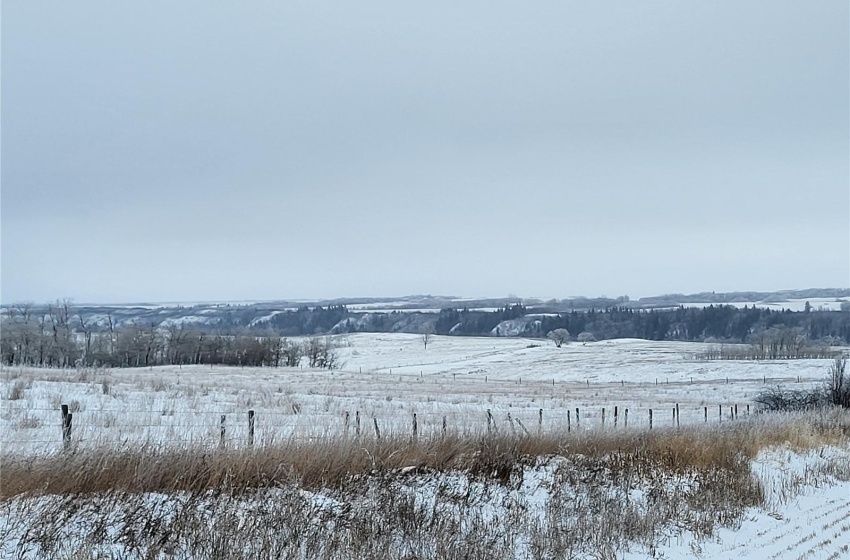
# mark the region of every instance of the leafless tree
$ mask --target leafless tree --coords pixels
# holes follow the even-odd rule
[[[428,344],[432,341],[434,334],[434,328],[431,324],[426,326],[421,329],[421,339],[424,345],[424,349],[428,350],[427,349]]]
[[[305,353],[308,359],[309,367],[314,368],[321,368],[332,369],[337,365],[338,359],[338,354],[333,340],[328,337],[312,337],[305,343]]]
[[[569,340],[570,334],[568,330],[563,328],[559,328],[549,332],[546,336],[555,343],[556,347],[560,348],[563,344]]]
[[[302,345],[296,341],[292,341],[285,338],[281,340],[281,352],[283,365],[290,367],[298,367],[304,354],[304,349]]]
[[[829,373],[827,392],[830,402],[845,408],[850,408],[850,379],[847,378],[846,371],[847,360],[846,356],[839,356],[834,359],[834,363],[830,366]]]

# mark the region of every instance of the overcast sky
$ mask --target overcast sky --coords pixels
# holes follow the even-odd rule
[[[236,300],[423,294],[556,297],[850,286],[850,21],[847,0],[544,2],[157,1],[129,2],[5,0],[2,15],[2,302],[67,298],[84,302]]]

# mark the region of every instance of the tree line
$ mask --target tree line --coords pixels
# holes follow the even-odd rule
[[[20,304],[6,308],[0,336],[0,358],[5,365],[28,365],[48,367],[67,367],[83,365],[113,367],[141,367],[161,365],[218,364],[238,366],[306,366],[332,369],[338,365],[337,343],[331,338],[316,336],[301,340],[291,340],[268,328],[261,331],[238,328],[230,330],[214,329],[183,323],[157,324],[153,322],[117,325],[108,314],[104,324],[95,324],[76,311],[67,300],[41,307]]]
[[[759,343],[759,355],[794,352],[801,339],[829,344],[850,344],[850,310],[835,311],[809,310],[794,312],[751,307],[738,308],[724,305],[660,310],[641,310],[618,305],[608,309],[554,313],[545,308],[512,304],[489,311],[451,308],[432,313],[395,311],[388,313],[356,313],[341,305],[294,309],[266,314],[264,310],[231,309],[203,324],[172,319],[158,320],[148,313],[143,321],[119,320],[99,307],[97,313],[79,311],[67,299],[44,305],[20,304],[4,307],[0,332],[0,359],[7,364],[30,364],[59,367],[81,364],[97,364],[117,367],[171,364],[299,365],[303,362],[312,367],[335,367],[337,361],[330,334],[364,332],[431,332],[442,335],[488,336],[503,320],[527,320],[531,328],[521,333],[525,336],[540,336],[561,329],[588,340],[623,338],[667,340]],[[314,337],[305,342],[291,339],[295,337]]]

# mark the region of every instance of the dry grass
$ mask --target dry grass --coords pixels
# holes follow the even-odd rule
[[[715,428],[548,435],[537,437],[455,435],[416,442],[401,438],[324,440],[319,442],[289,441],[253,450],[186,449],[119,449],[61,454],[26,462],[3,456],[0,541],[15,542],[14,552],[22,558],[300,558],[497,559],[522,558],[617,557],[638,545],[649,557],[673,526],[703,540],[719,525],[735,527],[747,508],[763,502],[764,490],[750,471],[750,461],[760,450],[779,444],[800,450],[847,442],[850,437],[850,413],[832,412],[760,417]],[[545,505],[536,505],[527,498],[542,480],[547,490]]]
[[[579,434],[549,434],[525,437],[506,435],[478,437],[451,434],[413,442],[409,437],[357,438],[325,438],[314,441],[290,440],[254,449],[176,448],[151,445],[130,449],[108,446],[96,451],[54,454],[37,458],[0,457],[0,500],[23,494],[80,494],[113,491],[138,493],[222,490],[235,493],[292,483],[308,488],[338,488],[353,476],[391,472],[408,466],[420,471],[458,471],[503,481],[518,467],[545,456],[626,457],[635,464],[657,465],[674,475],[696,469],[734,469],[742,460],[749,461],[763,448],[783,443],[801,450],[848,440],[850,432],[850,413],[837,410],[827,413],[769,416],[714,427],[644,431],[592,431]]]

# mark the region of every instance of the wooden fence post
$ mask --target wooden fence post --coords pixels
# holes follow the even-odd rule
[[[581,428],[580,427],[580,412],[578,406],[576,409],[576,419],[577,429]]]
[[[344,434],[347,438],[349,431],[350,415],[348,411],[345,411],[344,418]]]
[[[652,409],[649,409],[649,429],[652,429],[653,421],[653,413]]]
[[[515,420],[525,434],[526,436],[530,436],[530,434],[526,427],[524,425],[520,418],[516,418]]]
[[[751,405],[747,404],[747,416],[751,415],[750,414],[750,406]]]
[[[442,433],[443,437],[445,437],[447,430],[447,420],[445,415],[443,415],[442,420]]]
[[[605,408],[603,407],[601,411],[601,421],[602,427],[604,430],[605,420]]]
[[[571,412],[568,408],[567,413],[567,419],[568,433],[571,432]]]
[[[418,437],[418,431],[417,414],[413,413],[412,431],[413,437],[413,442],[417,441]]]
[[[62,429],[63,449],[68,452],[71,448],[71,442],[72,422],[73,414],[69,412],[69,408],[67,404],[61,405],[62,421]]]
[[[707,406],[705,406],[704,409],[704,420],[707,424]]]
[[[253,447],[254,440],[255,410],[248,410],[248,445]]]
[[[618,406],[615,406],[614,409],[614,427],[617,428],[618,420]]]
[[[221,415],[220,422],[220,437],[219,446],[223,448],[225,444],[226,426],[226,415]]]
[[[492,431],[493,418],[492,417],[491,410],[489,409],[488,408],[486,412],[487,416],[487,429],[489,435]]]
[[[734,406],[734,418],[737,419],[738,417],[738,406],[736,403]]]
[[[376,437],[377,440],[380,441],[381,437],[380,431],[378,425],[376,417],[373,417],[373,421]]]
[[[719,413],[719,422],[722,422],[722,404],[720,404],[718,405]]]
[[[676,414],[676,426],[679,427],[680,423],[680,414],[679,405],[677,402],[675,406]]]
[[[629,410],[627,407],[624,411],[624,429],[628,427],[628,414]]]
[[[358,439],[360,435],[360,415],[359,410],[355,412],[355,435]]]
[[[538,412],[538,435],[542,434],[543,420],[543,410],[541,407]]]

